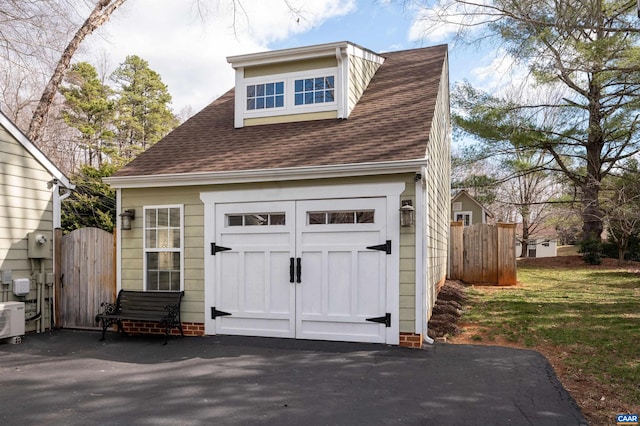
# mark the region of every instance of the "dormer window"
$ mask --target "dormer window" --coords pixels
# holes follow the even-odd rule
[[[378,68],[385,61],[381,56],[348,42],[340,42],[320,45],[228,57],[227,59],[236,71],[236,86],[234,108],[234,127],[239,128],[249,126],[317,120],[336,119],[347,119]]]
[[[284,106],[284,82],[282,81],[269,83],[250,85],[247,86],[247,110],[257,110],[264,109],[279,108]]]
[[[325,76],[327,77],[300,79],[296,79],[294,85],[294,100],[295,105],[302,105],[322,103],[331,102],[335,102],[335,80],[334,76]]]
[[[244,114],[246,118],[271,117],[281,115],[303,114],[311,112],[336,111],[336,94],[339,89],[336,85],[337,68],[326,68],[312,73],[306,71],[298,72],[282,73],[276,76],[261,76],[244,79],[245,89],[241,92],[246,94]]]

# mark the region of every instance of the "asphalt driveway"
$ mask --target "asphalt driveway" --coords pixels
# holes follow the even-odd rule
[[[173,338],[163,347],[161,337],[122,337],[112,333],[101,343],[98,332],[64,330],[25,336],[21,344],[0,343],[0,425],[248,425],[263,424],[286,425],[381,425],[388,424],[427,425],[587,425],[575,403],[559,382],[547,360],[537,352],[507,348],[440,344],[421,350],[376,345],[320,342],[223,336]]]

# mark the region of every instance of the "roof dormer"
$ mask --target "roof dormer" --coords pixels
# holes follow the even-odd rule
[[[349,42],[339,42],[312,46],[228,57],[227,60],[236,71],[235,98],[235,115],[234,124],[236,128],[255,125],[326,119],[347,119],[375,73],[384,60],[381,56]]]

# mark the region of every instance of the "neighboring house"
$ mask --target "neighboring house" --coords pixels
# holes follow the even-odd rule
[[[447,46],[441,46],[378,54],[346,41],[327,44],[229,57],[228,61],[236,72],[236,86],[105,181],[117,189],[118,211],[134,210],[132,230],[118,230],[118,288],[185,291],[181,316],[189,334],[226,334],[382,343],[421,346],[438,286],[446,278],[449,224],[450,138]],[[416,220],[401,227],[400,208]]]
[[[50,327],[52,315],[49,309],[53,296],[52,290],[54,266],[53,235],[54,228],[60,227],[61,215],[61,202],[74,187],[67,178],[4,114],[0,112],[0,293],[0,302],[16,301],[25,302],[26,331],[41,331]]]
[[[457,222],[463,222],[464,226],[468,226],[479,223],[484,224],[488,223],[489,219],[493,218],[493,214],[489,211],[478,201],[465,190],[461,190],[452,198],[451,203],[452,209],[451,216],[451,220]]]
[[[558,240],[557,231],[552,227],[538,225],[535,229],[531,231],[527,243],[527,257],[533,258],[550,257],[556,257]],[[521,256],[522,252],[522,225],[520,222],[516,227],[516,256]]]

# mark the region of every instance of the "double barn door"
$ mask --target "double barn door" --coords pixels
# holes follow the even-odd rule
[[[382,198],[346,199],[215,204],[215,242],[211,244],[211,254],[215,256],[214,289],[215,306],[210,307],[217,334],[226,334],[385,343],[385,329],[389,324],[389,316],[386,312],[386,276],[388,244],[386,240],[386,200]]]

